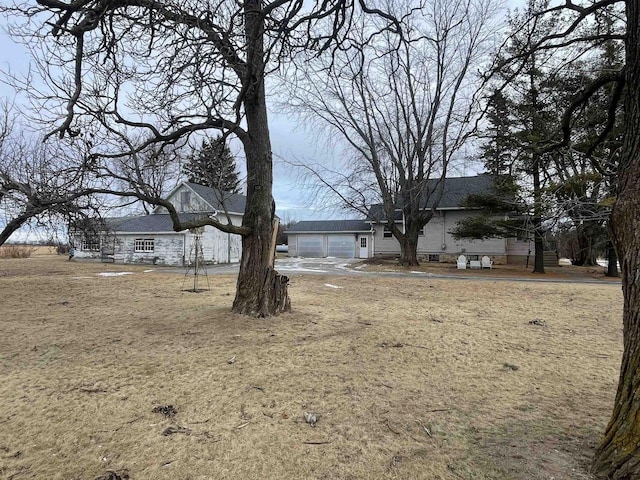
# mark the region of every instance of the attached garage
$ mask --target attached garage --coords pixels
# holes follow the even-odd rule
[[[298,223],[287,230],[288,240],[288,250],[289,256],[295,256],[313,258],[333,257],[342,258],[368,258],[370,254],[370,247],[371,225],[361,220],[334,220],[330,221],[304,221]]]

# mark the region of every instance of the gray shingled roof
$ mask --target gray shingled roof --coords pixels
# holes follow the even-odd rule
[[[174,231],[172,220],[168,214],[150,214],[148,215],[131,217],[111,218],[104,219],[111,230],[120,233],[145,233],[170,232]],[[193,220],[203,215],[201,214],[190,214],[179,214],[180,221]]]
[[[294,225],[288,228],[286,233],[308,233],[313,232],[317,233],[322,232],[367,232],[371,230],[371,225],[362,220],[326,220],[324,221],[301,221]]]
[[[217,210],[224,211],[226,206],[226,210],[231,213],[237,213],[244,214],[246,203],[246,197],[243,195],[225,192],[205,186],[190,182],[184,182],[200,196]]]
[[[490,175],[480,175],[471,177],[455,177],[444,179],[444,191],[440,202],[437,208],[442,209],[463,208],[463,204],[465,200],[469,195],[474,194],[488,193],[492,190],[494,183],[494,177]],[[435,194],[432,194],[439,185],[437,179],[433,179],[428,182],[428,189],[422,200],[421,208],[430,208],[433,206]],[[370,218],[375,219],[381,219],[385,218],[383,204],[376,204],[371,206],[368,213]],[[397,211],[395,220],[402,220],[402,213]]]

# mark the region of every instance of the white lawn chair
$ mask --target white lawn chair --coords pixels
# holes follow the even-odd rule
[[[486,268],[491,269],[492,269],[492,263],[493,263],[489,257],[485,255],[485,256],[482,257],[481,261],[482,265],[482,269]]]
[[[467,260],[465,255],[460,255],[457,260],[457,268],[460,269],[466,269],[467,267]]]

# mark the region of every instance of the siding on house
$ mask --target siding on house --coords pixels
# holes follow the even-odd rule
[[[509,238],[507,241],[507,251],[508,263],[519,265],[526,265],[528,257],[529,264],[533,265],[533,260],[535,256],[535,251],[533,241],[525,240],[518,240],[515,238]]]
[[[95,259],[102,258],[103,250],[109,251],[110,255],[118,262],[129,263],[150,263],[166,265],[182,265],[184,254],[184,233],[161,233],[138,232],[132,233],[103,234],[99,236],[100,250],[83,250],[82,245],[82,236],[75,236],[74,244],[76,245],[75,254],[76,258]],[[135,239],[153,240],[154,244],[153,252],[135,252]]]
[[[474,215],[479,215],[480,212],[451,210],[442,210],[437,212],[430,222],[425,226],[424,235],[418,237],[417,255],[439,254],[458,255],[462,253],[499,256],[506,255],[506,240],[502,238],[482,240],[457,240],[449,233],[461,219]],[[398,255],[401,247],[395,237],[385,238],[383,225],[376,225],[375,231],[374,244],[375,255]],[[401,223],[397,224],[402,228]]]
[[[205,226],[204,231],[200,237],[200,244],[202,251],[201,259],[208,263],[231,263],[238,262],[240,258],[241,248],[241,236],[223,232],[211,226]],[[195,235],[189,234],[187,237],[185,263],[194,263],[195,257]]]
[[[120,251],[116,250],[115,257],[116,261],[121,261],[125,263],[151,263],[159,265],[182,265],[182,261],[184,256],[184,233],[176,233],[174,234],[155,235],[151,234],[140,235],[122,234],[117,237],[120,243]],[[134,244],[136,239],[154,239],[154,252],[135,252]]]

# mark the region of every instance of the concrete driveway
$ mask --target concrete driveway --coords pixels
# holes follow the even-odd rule
[[[289,275],[298,273],[307,274],[352,275],[357,275],[365,272],[362,272],[349,266],[360,261],[360,259],[330,258],[312,258],[286,257],[276,259],[276,268],[279,272]]]
[[[281,273],[288,275],[299,273],[303,274],[356,275],[363,272],[349,267],[349,265],[361,261],[357,259],[327,258],[302,258],[285,257],[276,259],[276,269]],[[237,274],[239,269],[239,264],[229,264],[207,265],[206,268],[208,274]],[[185,273],[185,267],[167,267]]]
[[[541,276],[536,278],[492,275],[479,275],[471,270],[454,274],[421,272],[422,271],[400,271],[392,268],[382,271],[366,271],[366,266],[351,266],[361,261],[358,259],[330,258],[312,258],[284,257],[276,259],[276,268],[280,273],[290,276],[300,274],[304,275],[371,276],[383,276],[444,279],[460,280],[497,281],[513,281],[559,283],[588,283],[608,285],[619,285],[619,282],[607,282],[602,280],[585,278],[566,278],[560,279]],[[207,274],[211,275],[220,274],[238,274],[239,264],[221,264],[206,266]],[[184,267],[179,268],[170,267],[166,269],[176,273],[186,274]],[[193,269],[187,273],[192,274]]]

